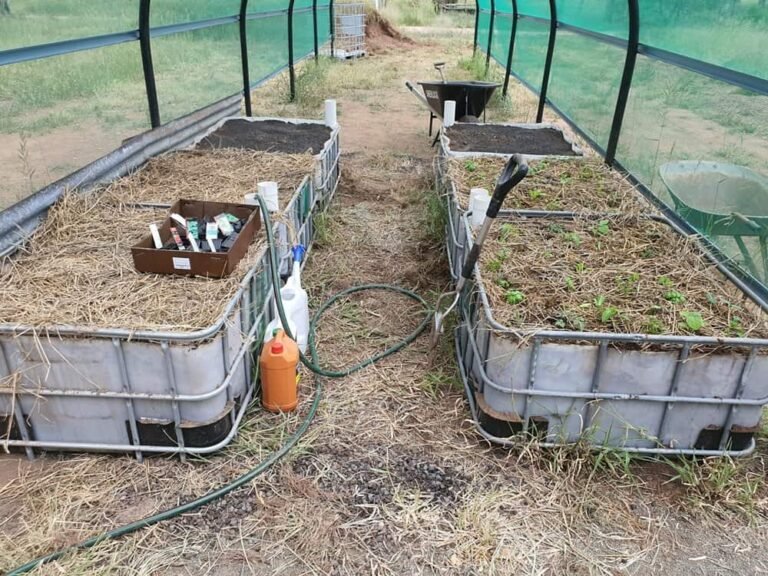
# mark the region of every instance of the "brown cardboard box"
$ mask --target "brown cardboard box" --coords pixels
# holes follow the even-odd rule
[[[230,274],[245,255],[254,237],[261,227],[259,207],[246,205],[215,202],[207,202],[181,199],[171,207],[170,213],[177,213],[186,218],[202,218],[206,216],[213,217],[225,212],[231,213],[239,219],[248,218],[230,251],[217,253],[156,249],[151,234],[131,248],[135,267],[140,272],[221,278]],[[178,225],[170,219],[171,214],[158,229],[164,244],[172,238],[170,228]]]

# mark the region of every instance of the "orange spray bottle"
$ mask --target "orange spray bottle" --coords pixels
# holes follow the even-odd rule
[[[299,350],[296,342],[288,337],[282,329],[277,329],[274,337],[264,344],[260,357],[260,368],[262,392],[262,405],[266,410],[274,412],[289,412],[294,410],[298,403],[298,392],[297,369],[299,361]]]

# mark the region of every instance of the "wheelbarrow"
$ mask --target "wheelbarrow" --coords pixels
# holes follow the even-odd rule
[[[443,74],[444,62],[438,62],[433,65],[441,77],[441,81],[432,81],[418,82],[423,91],[423,96],[410,81],[404,82],[410,91],[415,95],[430,112],[429,135],[432,135],[434,118],[438,118],[442,120],[445,101],[452,100],[456,102],[456,120],[460,122],[477,122],[481,114],[485,123],[485,108],[493,94],[500,84],[491,82],[473,81],[446,81]]]
[[[745,167],[724,163],[700,161],[680,161],[665,164],[660,167],[660,175],[674,203],[676,212],[699,231],[710,237],[727,237],[733,239],[750,273],[764,282],[768,278],[768,179]],[[760,250],[761,268],[757,265],[745,242],[744,238],[756,238]]]

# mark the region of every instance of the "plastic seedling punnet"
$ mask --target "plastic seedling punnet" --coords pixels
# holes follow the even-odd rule
[[[473,279],[462,294],[461,321],[455,333],[457,357],[475,425],[481,435],[491,442],[512,446],[536,436],[542,445],[549,447],[580,442],[595,448],[609,448],[641,453],[711,456],[718,455],[743,456],[754,450],[763,407],[768,401],[768,339],[726,338],[542,330],[538,331],[515,330],[496,321],[478,266]],[[563,217],[563,213],[516,211],[515,215],[536,218]],[[723,274],[743,291],[747,288],[715,259],[711,258]],[[462,217],[467,239],[472,239],[468,217]],[[663,217],[654,217],[680,234],[680,229]]]
[[[340,174],[340,150],[339,137],[340,129],[338,125],[330,129],[332,133],[320,152],[314,155],[315,163],[315,172],[313,176],[313,186],[321,209],[325,208],[330,202],[337,188]],[[257,122],[274,121],[298,125],[304,124],[325,125],[322,121],[307,119],[298,119],[271,117],[256,117],[230,116],[222,119],[205,133],[200,135],[195,139],[190,148],[195,148],[200,142],[219,129],[229,121],[248,122]]]
[[[268,250],[248,272],[217,322],[205,329],[187,333],[60,326],[38,327],[0,324],[0,446],[25,448],[31,458],[35,449],[120,452],[134,453],[140,460],[145,453],[203,454],[217,451],[232,441],[254,392],[255,383],[252,353],[261,341],[263,331],[273,316],[271,284],[268,273]],[[312,213],[316,204],[311,177],[306,176],[275,226],[276,236],[311,247],[314,235]],[[281,269],[290,270],[290,244],[284,241],[280,247]]]
[[[455,183],[448,173],[447,162],[452,158],[470,158],[482,156],[501,157],[508,158],[508,154],[450,152],[449,147],[449,141],[442,130],[438,156],[435,161],[436,177],[436,192],[445,199],[446,211],[446,252],[451,274],[454,281],[458,279],[464,259],[467,243],[462,218],[466,212],[460,204]],[[527,161],[548,159],[557,160],[578,161],[582,159],[581,150],[574,144],[572,145],[579,156],[543,155],[534,156],[521,154]],[[507,124],[505,125],[537,128],[539,127],[552,128],[562,132],[557,126],[546,124]],[[565,134],[564,138],[570,142]]]
[[[546,129],[558,131],[562,136],[564,141],[570,145],[574,155],[529,154],[522,150],[516,151],[516,153],[521,154],[528,162],[545,159],[576,160],[583,158],[583,152],[577,143],[562,130],[562,128],[554,124],[548,123],[534,124],[536,123],[493,123],[493,126],[502,126],[532,130],[542,130]],[[450,145],[450,139],[446,133],[446,129],[443,126],[440,131],[440,150],[441,156],[457,158],[486,157],[509,157],[511,154],[491,152],[459,151],[452,151]]]

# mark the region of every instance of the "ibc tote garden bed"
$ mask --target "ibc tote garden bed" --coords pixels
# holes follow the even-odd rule
[[[98,191],[65,194],[21,251],[3,261],[3,281],[11,295],[0,313],[0,383],[0,444],[25,447],[30,456],[32,448],[135,452],[137,458],[148,452],[208,453],[231,442],[253,391],[252,346],[271,317],[270,286],[266,276],[264,235],[258,236],[233,275],[220,280],[139,274],[133,268],[130,247],[147,234],[148,224],[165,218],[169,204],[181,198],[238,202],[263,178],[280,181],[282,214],[275,228],[286,244],[279,256],[282,262],[289,253],[288,243],[299,242],[311,248],[313,238],[312,209],[316,202],[309,177],[315,163],[311,155],[284,155],[234,150],[178,152],[151,160],[144,168]]]
[[[742,454],[752,450],[763,406],[768,397],[765,375],[768,370],[768,326],[762,313],[725,279],[693,239],[679,234],[668,221],[658,217],[601,215],[584,216],[524,211],[498,219],[461,306],[464,322],[457,332],[457,353],[471,404],[483,434],[493,441],[510,444],[509,434],[527,432],[540,435],[545,444],[579,443],[650,453],[711,454]],[[473,237],[466,216],[464,222],[468,237]]]

